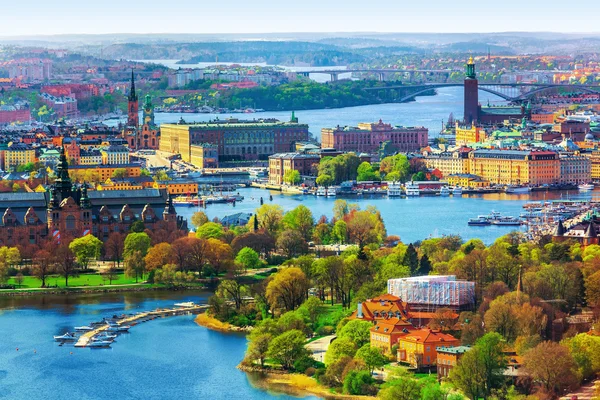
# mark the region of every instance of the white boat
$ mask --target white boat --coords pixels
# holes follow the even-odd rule
[[[521,221],[517,218],[513,217],[500,217],[493,219],[489,222],[494,225],[507,226],[517,226],[521,225]]]
[[[440,196],[448,196],[450,195],[450,191],[448,187],[449,186],[443,186],[441,187],[440,192]]]
[[[184,308],[194,307],[196,304],[193,302],[182,302],[180,303],[175,303],[174,305],[177,307],[186,307]]]
[[[405,188],[407,197],[408,196],[419,196],[420,194],[420,189],[418,184],[412,181],[410,183],[406,183]]]
[[[491,225],[491,223],[489,219],[485,216],[478,216],[477,218],[473,218],[469,219],[468,224],[470,226],[486,226]]]
[[[93,338],[93,340],[98,341],[114,341],[117,337],[117,335],[113,335],[107,332],[103,332]]]
[[[337,194],[337,189],[334,187],[328,187],[326,190],[326,196],[329,197],[335,197]]]
[[[108,329],[106,330],[109,332],[127,332],[130,328],[130,326],[128,325],[110,325]]]
[[[81,326],[77,327],[74,327],[75,331],[80,332],[86,332],[94,330],[94,328],[90,326]]]
[[[86,346],[88,347],[95,348],[108,348],[113,343],[110,341],[97,341],[91,340],[93,341],[88,342]]]
[[[531,190],[532,189],[528,186],[518,186],[510,185],[506,187],[506,193],[529,193]]]
[[[457,186],[453,188],[452,193],[453,196],[462,196],[463,192],[463,190],[461,186]]]
[[[592,183],[585,183],[587,184],[582,184],[578,186],[578,189],[581,191],[590,191],[594,189],[594,184]]]
[[[327,195],[327,191],[325,187],[321,186],[322,187],[318,187],[316,194],[318,196],[325,196]]]
[[[72,342],[77,340],[77,338],[74,334],[67,332],[65,334],[58,336],[54,336],[54,340],[60,342]]]
[[[388,186],[387,193],[388,197],[399,197],[403,194],[402,193],[401,187],[399,183],[393,182],[395,183],[389,183]]]

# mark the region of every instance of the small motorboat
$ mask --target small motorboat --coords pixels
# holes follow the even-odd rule
[[[114,335],[107,332],[103,332],[94,337],[94,340],[101,340],[114,341],[117,337],[117,335]]]
[[[440,196],[441,196],[445,197],[450,195],[450,191],[448,187],[449,186],[443,186],[440,190]]]
[[[132,326],[126,325],[121,326],[119,325],[110,325],[108,329],[106,330],[109,332],[128,332],[128,331],[131,327]]]
[[[81,326],[77,327],[74,327],[75,331],[80,332],[88,332],[93,330],[95,329],[91,326]]]
[[[112,341],[109,341],[93,340],[89,342],[88,341],[87,347],[96,348],[109,348],[112,343]]]
[[[588,183],[584,184],[578,185],[578,189],[581,191],[590,191],[594,189],[594,184],[592,183]]]
[[[453,188],[452,193],[453,196],[461,196],[463,194],[463,190],[461,186],[457,186]]]
[[[54,340],[58,342],[72,342],[77,340],[77,337],[72,333],[66,332],[65,334],[58,336],[54,336]]]

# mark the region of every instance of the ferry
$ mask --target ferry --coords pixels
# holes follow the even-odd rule
[[[389,183],[388,186],[387,193],[388,197],[399,197],[402,195],[402,191],[399,183],[393,182],[395,183]]]
[[[594,184],[592,183],[588,183],[584,184],[578,185],[578,189],[581,191],[590,191],[594,189]]]
[[[411,183],[406,183],[405,188],[407,197],[408,196],[419,196],[420,194],[420,189],[418,184],[413,181],[409,182]]]
[[[458,186],[457,186],[453,188],[452,193],[453,196],[462,196],[463,192],[463,191],[462,187]]]
[[[512,217],[508,216],[504,216],[504,217],[500,216],[500,217],[490,220],[491,224],[495,225],[506,226],[520,226],[521,222],[519,218]]]
[[[507,185],[505,192],[508,193],[518,194],[523,193],[529,193],[531,190],[532,189],[528,186],[519,186],[509,185],[508,187]]]
[[[316,194],[318,196],[327,196],[327,191],[325,187],[321,186],[319,187],[318,188]]]
[[[490,219],[485,216],[478,216],[477,218],[473,218],[469,219],[468,224],[470,226],[486,226],[491,225]]]
[[[448,187],[449,186],[443,186],[441,187],[440,192],[440,196],[444,196],[445,197],[450,195],[450,191]]]
[[[326,196],[329,197],[335,197],[337,194],[337,189],[334,187],[330,187],[326,189]]]

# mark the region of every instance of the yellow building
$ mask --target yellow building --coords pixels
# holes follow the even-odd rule
[[[427,168],[431,170],[438,169],[443,175],[445,177],[452,174],[468,174],[470,171],[470,164],[468,156],[468,152],[458,150],[454,152],[432,153],[430,154],[426,153],[423,159]]]
[[[174,195],[194,195],[198,194],[198,184],[195,182],[165,181],[153,182],[152,188],[159,189],[167,189],[168,193]]]
[[[98,184],[96,189],[100,191],[123,190],[140,190],[144,188],[141,184],[124,179],[120,180],[121,179],[112,179],[108,178],[104,183]]]
[[[556,183],[560,181],[560,163],[558,153],[547,151],[496,150],[492,150],[482,149],[473,151],[469,154],[470,164],[470,173],[476,175],[493,184],[510,185],[524,185],[539,186],[539,185]]]
[[[111,145],[101,150],[102,158],[102,164],[107,165],[125,164],[129,164],[130,160],[129,155],[129,151],[126,147],[118,145]]]
[[[471,174],[453,174],[445,176],[449,186],[459,186],[465,188],[471,188],[469,189],[488,187],[490,184],[490,182],[482,179],[479,176]]]
[[[594,182],[600,182],[600,151],[595,151],[591,153],[585,153],[586,156],[590,158],[591,162],[591,180]]]
[[[125,169],[125,177],[139,177],[141,174],[141,166],[137,164],[126,164],[124,165],[101,165],[89,166],[85,165],[69,166],[69,171],[71,178],[80,182],[84,180],[91,181],[90,177],[94,176],[97,182],[105,182],[113,177],[115,170],[120,169]]]
[[[93,148],[89,150],[81,150],[79,160],[79,165],[97,165],[102,164],[103,160],[101,151]]]
[[[191,145],[190,148],[190,163],[199,168],[218,168],[218,146],[214,144],[204,143],[205,144]]]
[[[474,143],[479,143],[485,141],[486,136],[485,131],[482,127],[476,126],[474,123],[470,126],[460,126],[458,122],[456,124],[455,133],[456,145],[467,145]]]
[[[4,170],[7,172],[17,168],[18,166],[23,165],[29,163],[34,163],[36,160],[35,154],[35,150],[26,144],[22,143],[11,143],[8,147],[4,152]]]

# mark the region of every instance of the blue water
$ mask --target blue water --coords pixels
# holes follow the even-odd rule
[[[129,294],[101,294],[72,297],[46,296],[12,299],[0,298],[0,399],[187,399],[267,399],[277,396],[282,399],[296,398],[282,393],[270,393],[254,387],[246,374],[236,369],[245,352],[246,340],[243,335],[217,333],[194,324],[193,316],[183,316],[158,319],[134,326],[129,334],[121,335],[110,349],[75,348],[68,345],[60,346],[52,340],[52,336],[116,313],[141,311],[170,306],[179,301],[205,302],[208,293],[145,292]]]

